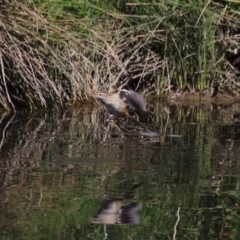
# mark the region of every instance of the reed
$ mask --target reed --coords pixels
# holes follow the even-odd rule
[[[99,89],[107,89],[111,83],[116,83],[147,92],[152,90],[161,95],[177,89],[196,92],[209,88],[215,78],[223,87],[227,85],[231,88],[233,93],[237,94],[238,80],[238,73],[239,45],[238,41],[240,4],[228,1],[220,3],[204,0],[199,0],[193,3],[186,1],[151,1],[147,2],[139,1],[126,2],[122,1],[78,1],[61,1],[40,0],[36,1],[7,2],[2,4],[0,14],[2,21],[0,27],[0,104],[6,109],[15,109],[20,106],[31,109],[66,107],[73,105],[78,101],[89,100],[94,92]]]

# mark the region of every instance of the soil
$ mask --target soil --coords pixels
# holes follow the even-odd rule
[[[170,104],[174,104],[193,105],[197,105],[202,104],[206,105],[210,104],[221,105],[230,105],[236,103],[240,103],[240,96],[232,96],[228,94],[220,93],[220,92],[215,96],[213,97],[212,98],[210,93],[208,93],[204,95],[202,95],[194,93],[180,93],[172,92],[163,98]]]

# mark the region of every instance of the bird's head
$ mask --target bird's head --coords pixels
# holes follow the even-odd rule
[[[102,92],[98,92],[95,96],[96,99],[102,102],[105,102],[107,97],[107,93]]]

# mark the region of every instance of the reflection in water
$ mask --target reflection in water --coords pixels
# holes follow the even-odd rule
[[[113,224],[139,224],[140,222],[140,217],[138,213],[142,208],[142,204],[140,203],[136,203],[132,202],[132,203],[125,204],[121,201],[115,200],[104,200],[101,207],[98,212],[97,215],[92,218],[92,223]]]
[[[157,103],[154,107],[162,114],[155,114],[155,119],[144,117],[140,121],[158,134],[156,135],[142,133],[141,128],[132,124],[123,118],[111,124],[106,122],[105,111],[94,111],[84,114],[84,109],[61,113],[48,113],[43,116],[33,116],[22,113],[10,114],[2,114],[0,120],[0,213],[0,236],[5,239],[103,239],[103,224],[90,224],[89,219],[96,223],[107,224],[108,239],[150,239],[171,239],[172,235],[177,239],[227,239],[239,239],[240,213],[240,202],[239,198],[240,188],[240,150],[239,146],[240,128],[235,112],[240,112],[238,106],[227,107],[219,106],[208,108],[202,105],[195,107],[166,106],[158,108]],[[105,200],[98,214],[93,218],[99,207],[99,201],[107,188],[113,200]],[[126,224],[135,224],[132,228]]]

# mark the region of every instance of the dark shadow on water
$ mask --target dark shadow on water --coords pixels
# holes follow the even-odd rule
[[[139,120],[157,135],[153,136],[126,119],[120,119],[114,122],[106,122],[107,116],[103,109],[95,109],[91,111],[76,110],[59,113],[55,112],[36,115],[27,115],[26,113],[2,114],[0,118],[0,147],[1,151],[0,164],[0,236],[4,239],[102,239],[126,239],[139,239],[239,239],[240,214],[239,188],[240,182],[240,150],[239,146],[240,132],[239,105],[228,106],[169,106],[156,103],[152,110],[153,116],[140,116]]]

